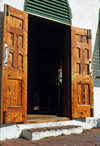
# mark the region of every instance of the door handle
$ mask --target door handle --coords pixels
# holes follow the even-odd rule
[[[92,75],[92,60],[90,58],[89,63],[89,74]]]
[[[4,66],[7,66],[9,54],[8,44],[5,44],[5,49],[4,47],[5,52],[4,59]]]

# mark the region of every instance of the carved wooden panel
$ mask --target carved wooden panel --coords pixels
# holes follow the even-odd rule
[[[8,107],[11,106],[11,107],[14,106],[12,107],[17,106],[22,106],[22,81],[20,80],[9,79],[8,82]]]
[[[18,66],[19,68],[23,68],[23,56],[19,54],[18,61]]]
[[[81,73],[81,68],[79,67],[81,67],[80,64],[81,63],[76,63],[76,73],[79,74]]]
[[[91,103],[90,102],[89,96],[90,98],[89,93],[89,85],[87,84],[83,84],[79,83],[78,85],[77,83],[77,92],[78,104],[81,105],[85,105],[83,104],[87,105]]]
[[[80,58],[80,48],[76,48],[76,57],[79,58]]]
[[[76,56],[76,73],[89,75],[89,49],[87,49],[83,47],[82,49],[82,47],[78,48],[77,46],[76,50],[75,54],[76,54],[75,58]]]
[[[9,66],[12,67],[13,67],[13,53],[11,51],[9,54]]]
[[[18,17],[19,16],[14,16],[10,15],[9,20],[10,18],[9,25],[15,28],[18,28],[23,29],[23,20]]]
[[[14,39],[14,33],[10,32],[9,35],[9,41],[11,46],[14,46],[14,42],[15,44]]]
[[[18,46],[19,48],[23,48],[23,36],[19,35],[18,38]]]
[[[84,53],[86,58],[89,59],[89,49],[87,48],[85,48],[84,52],[86,53]]]
[[[10,42],[10,46],[11,46],[9,49],[9,63],[10,67],[17,67],[22,68],[23,66],[23,35],[19,35],[17,31],[17,34],[15,33],[10,32],[10,36],[9,37],[10,41],[8,42]],[[18,49],[15,49],[16,48]]]

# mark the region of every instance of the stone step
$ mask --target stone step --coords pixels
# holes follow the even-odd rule
[[[78,134],[82,133],[83,132],[83,128],[80,126],[72,125],[68,125],[70,126],[62,126],[48,127],[38,128],[28,129],[24,129],[22,133],[22,137],[26,139],[33,140],[38,140],[49,137],[63,135]]]

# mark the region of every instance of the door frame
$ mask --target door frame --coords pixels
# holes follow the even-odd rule
[[[71,29],[71,25],[70,24],[64,23],[63,22],[61,23],[62,22],[55,21],[51,19],[47,19],[48,18],[42,17],[42,16],[38,16],[30,13],[27,14],[32,16],[32,17],[36,17],[40,19],[44,19],[44,21],[49,21],[54,23],[54,26],[55,24],[59,24],[62,28],[61,29],[64,29],[66,34],[68,33],[69,35],[66,35],[65,39],[64,39],[64,45],[66,45],[67,46],[68,45],[68,47],[69,49],[68,49],[69,51],[65,54],[70,53],[70,38],[68,36],[70,36],[70,29]],[[59,112],[61,112],[60,114],[58,113],[58,116],[61,116],[62,115],[62,117],[66,116],[70,118],[71,117],[71,107],[70,107],[70,112],[68,111],[69,108],[66,108],[66,105],[68,105],[68,107],[70,102],[68,103],[68,102],[66,102],[66,99],[65,98],[66,96],[64,96],[65,95],[65,93],[64,94],[62,93],[62,97],[61,97],[61,105],[60,105],[60,103],[58,103],[59,108],[61,106],[62,109],[58,110]],[[62,77],[62,79],[63,81],[62,82],[63,82],[64,86],[60,84],[60,88],[62,89],[59,91],[59,94],[60,94],[60,92],[66,92],[65,90],[66,90],[66,87],[70,86],[70,81],[68,81],[68,84],[66,85],[66,82],[64,81],[65,75],[66,74],[65,71],[61,71],[64,72],[62,73],[63,74],[64,78]],[[66,62],[67,63],[67,68],[69,70],[67,75],[67,80],[71,78],[71,76],[70,76],[70,69],[69,69],[70,66],[69,66],[69,64]],[[65,57],[63,57],[63,63],[66,60],[66,61],[70,61],[72,59],[70,58],[71,56],[70,55],[72,55],[70,54],[69,57],[67,58],[67,60],[65,59]],[[70,100],[71,97],[71,95],[70,95],[70,89],[68,91],[66,95],[69,97],[67,101]],[[66,64],[63,65],[62,70],[64,70],[64,66],[66,66]],[[65,114],[66,110],[67,110],[67,112],[69,112],[68,114]],[[69,43],[66,43],[66,41],[65,40],[69,41]],[[65,50],[63,49],[63,52],[66,51],[67,49],[66,49]],[[68,104],[65,105],[65,102],[68,103]],[[65,106],[62,105],[63,103]],[[61,110],[63,111],[61,112]],[[29,21],[29,19],[28,20]],[[27,114],[27,115],[29,115]],[[29,16],[28,17],[29,17]],[[66,29],[67,28],[67,29]],[[67,45],[66,45],[67,44]],[[65,48],[66,48],[66,47]],[[70,77],[69,77],[70,76]],[[34,114],[33,115],[34,115]]]
[[[72,96],[71,91],[71,78],[72,80],[71,73],[72,72],[71,65],[72,61],[71,50],[71,29],[72,25],[70,24],[65,23],[61,22],[51,19],[45,18],[45,17],[30,13],[27,13],[27,15],[33,15],[33,17],[39,17],[41,19],[45,19],[49,21],[51,21],[55,23],[59,23],[60,25],[64,25],[65,28],[66,26],[66,36],[64,42],[65,40],[65,46],[66,44],[65,48],[67,47],[69,48],[64,50],[66,51],[64,53],[66,54],[64,58],[63,58],[65,62],[65,65],[64,63],[63,68],[65,68],[64,72],[63,70],[63,85],[64,84],[63,88],[62,103],[64,105],[63,108],[63,116],[69,116],[67,117],[72,118],[72,103],[71,99],[72,101],[71,96]],[[1,119],[3,122],[3,114],[2,109],[1,110]],[[66,77],[66,72],[68,71],[68,75]],[[68,52],[69,56],[67,58],[67,54]],[[3,104],[0,105],[2,106],[0,107],[3,108]],[[69,79],[69,81],[67,82],[65,81],[67,80]],[[67,41],[69,43],[66,43],[66,39]],[[2,97],[1,100],[3,103]],[[66,90],[67,88],[67,92],[66,94]],[[65,80],[64,80],[65,78],[67,79]],[[66,102],[66,106],[65,104]],[[68,62],[70,63],[67,63]],[[3,87],[3,84],[2,85]],[[25,123],[25,120],[24,121]]]

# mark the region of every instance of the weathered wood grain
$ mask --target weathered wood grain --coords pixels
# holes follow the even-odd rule
[[[93,69],[92,71],[92,75],[90,72],[90,68],[89,64],[90,58],[92,63],[92,52],[91,43],[91,39],[88,39],[87,33],[88,35],[88,30],[79,28],[71,27],[71,92],[72,110],[72,118],[81,118],[93,116]]]
[[[26,120],[27,112],[27,39],[28,19],[28,14],[27,14],[24,12],[22,12],[12,7],[5,5],[4,17],[4,21],[3,40],[3,49],[2,68],[2,87],[1,94],[2,102],[2,106],[1,123],[6,123],[23,122]],[[8,54],[8,61],[7,66],[4,65],[5,53],[5,44],[8,44],[9,51]],[[6,113],[6,117],[4,119],[4,113]],[[8,15],[7,12],[7,10],[8,11]],[[8,6],[8,10],[7,9]]]

